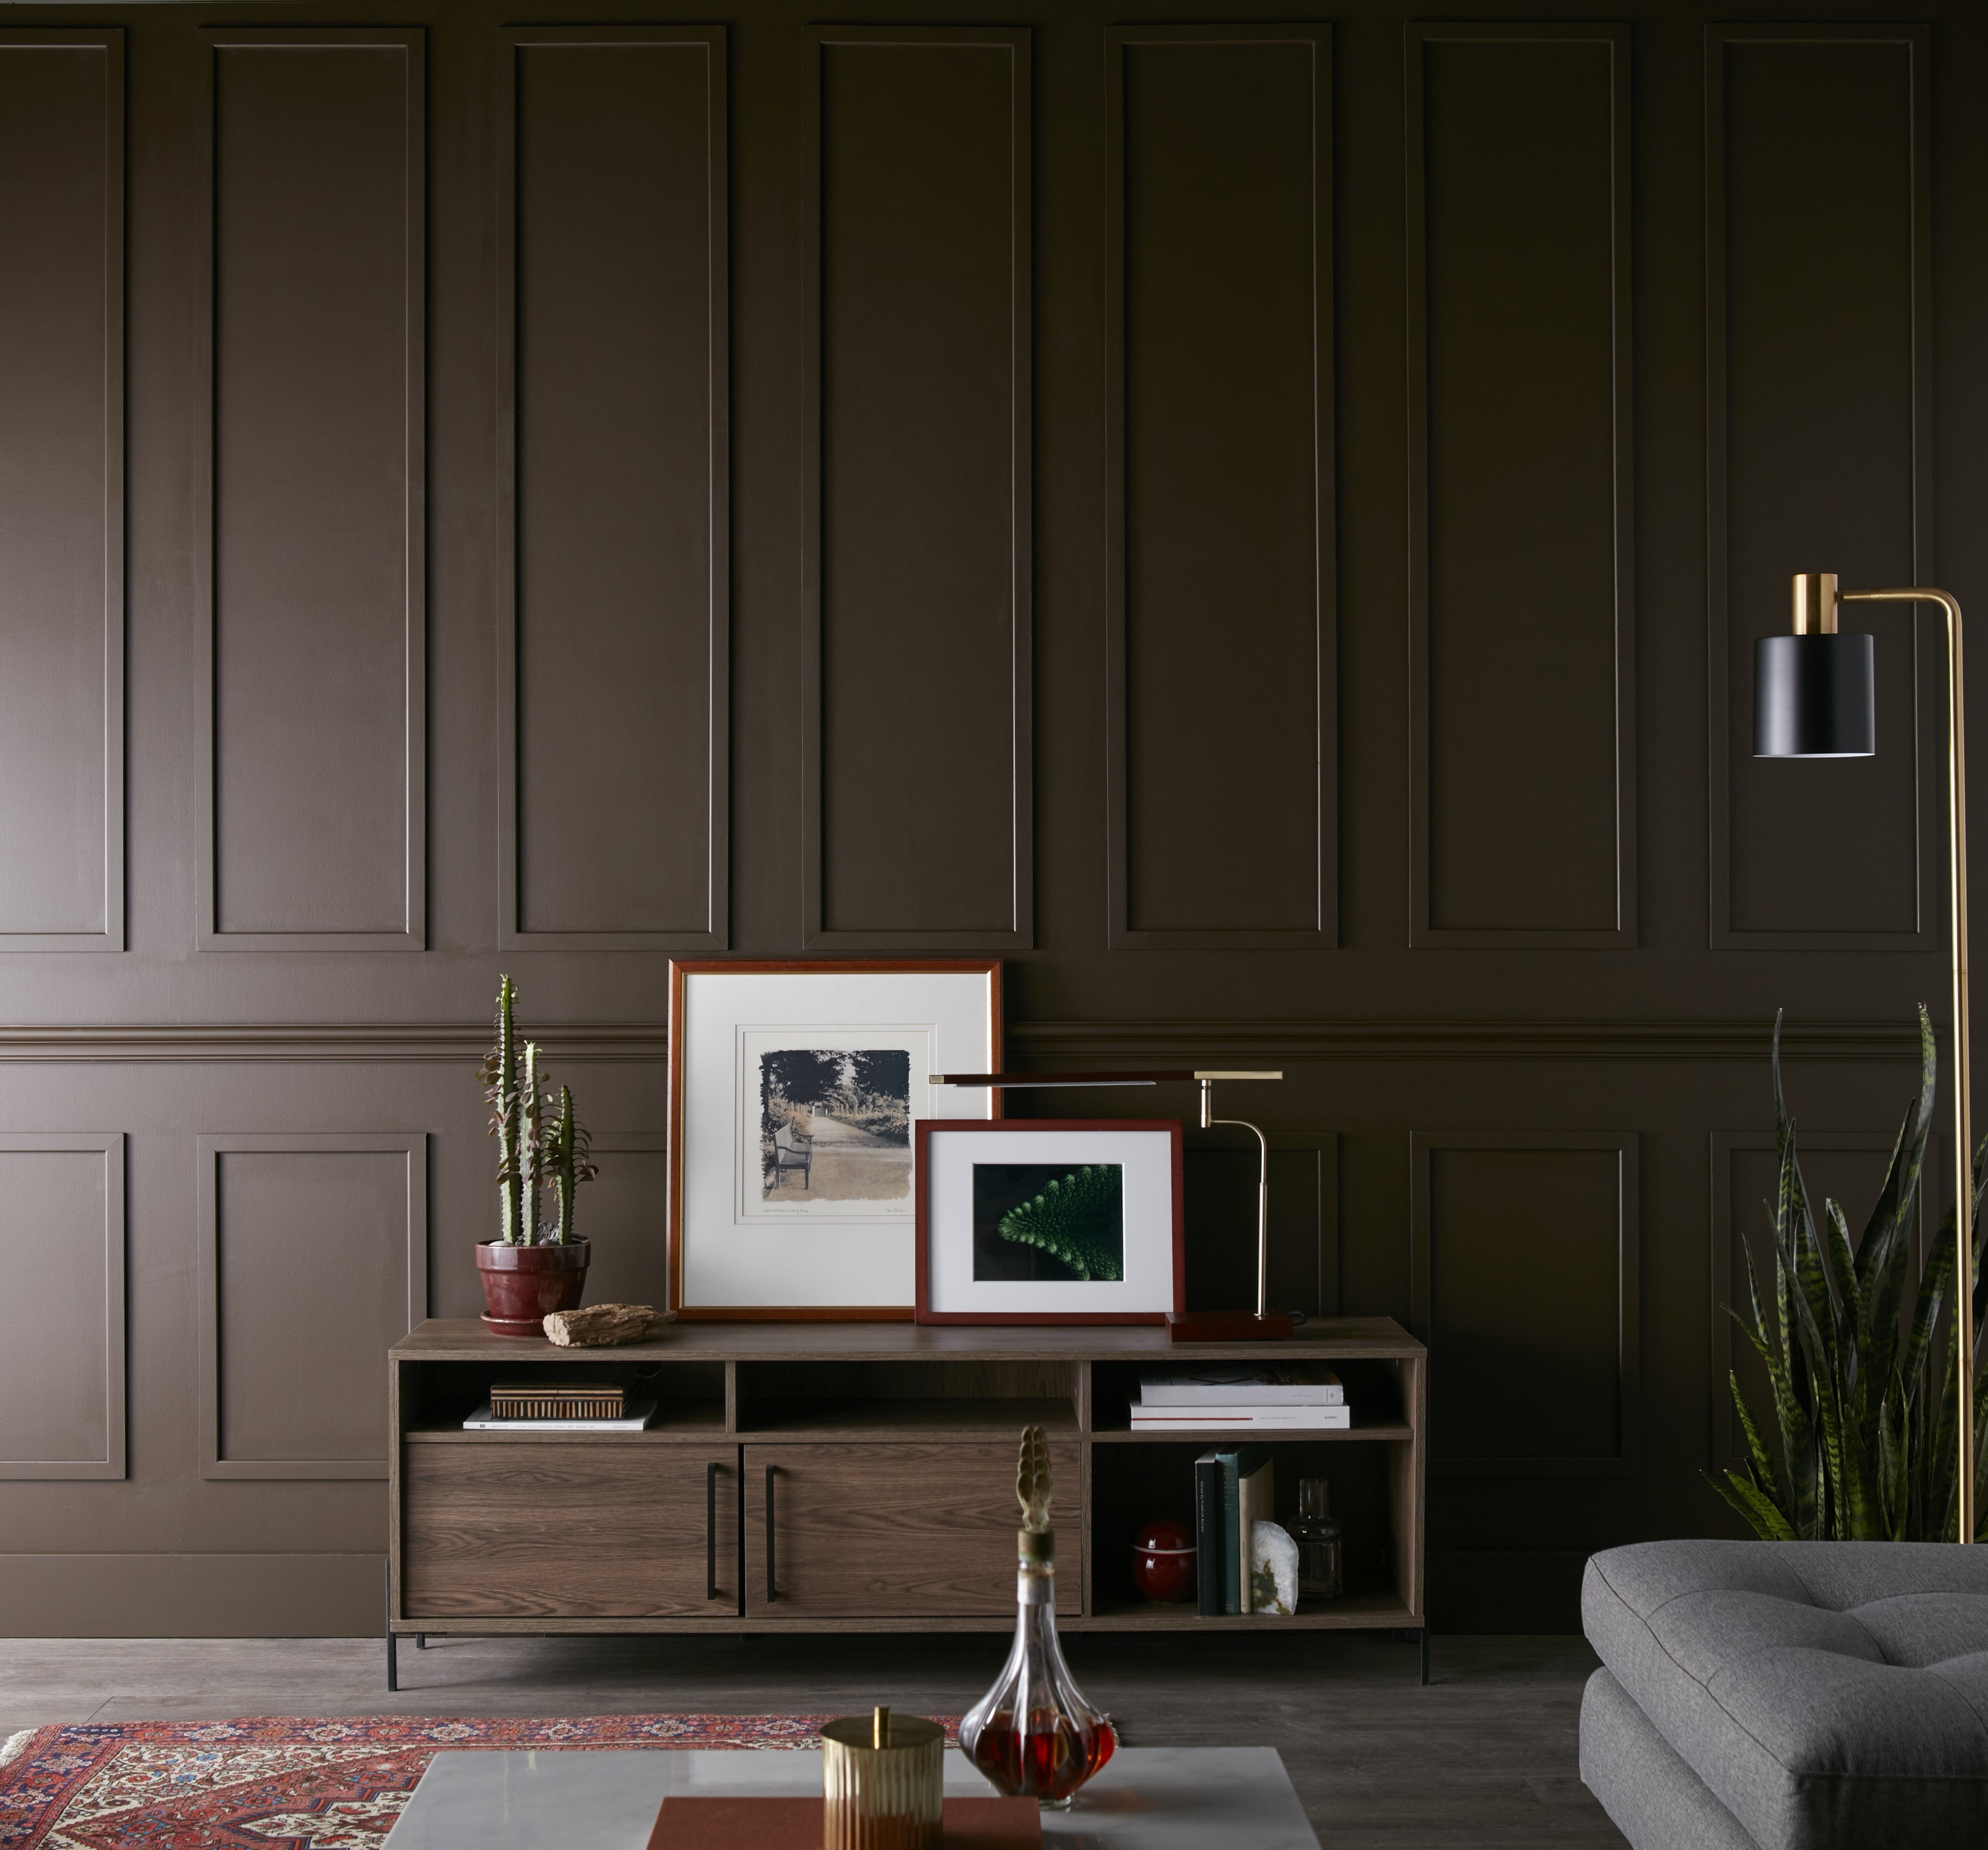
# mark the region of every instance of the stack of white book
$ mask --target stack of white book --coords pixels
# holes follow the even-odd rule
[[[1330,1370],[1317,1366],[1258,1366],[1238,1365],[1141,1370],[1138,1396],[1131,1406],[1131,1426],[1134,1431],[1286,1430],[1349,1429],[1351,1416],[1339,1378]]]

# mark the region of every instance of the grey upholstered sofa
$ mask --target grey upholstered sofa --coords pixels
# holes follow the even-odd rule
[[[1700,1541],[1641,1544],[1598,1554],[1588,1562],[1583,1592],[1584,1627],[1604,1664],[1587,1685],[1581,1720],[1581,1777],[1638,1850],[1988,1850],[1988,1545]]]

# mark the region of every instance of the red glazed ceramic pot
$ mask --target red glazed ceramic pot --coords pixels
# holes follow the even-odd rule
[[[583,1239],[567,1244],[529,1245],[481,1242],[474,1248],[488,1307],[482,1319],[495,1334],[524,1337],[543,1336],[543,1317],[553,1312],[577,1308],[580,1305],[590,1251],[590,1244]]]
[[[1134,1544],[1133,1579],[1139,1592],[1147,1598],[1160,1602],[1179,1602],[1195,1598],[1197,1575],[1197,1549],[1194,1534],[1188,1523],[1168,1517],[1146,1524],[1138,1530]]]

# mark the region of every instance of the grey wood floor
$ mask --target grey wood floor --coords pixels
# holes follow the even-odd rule
[[[1311,1634],[1193,1638],[1086,1636],[1065,1641],[1079,1682],[1120,1723],[1128,1745],[1270,1744],[1280,1751],[1326,1850],[1445,1850],[1537,1845],[1594,1850],[1625,1843],[1577,1776],[1576,1730],[1581,1688],[1596,1660],[1578,1638],[1437,1638],[1429,1688],[1416,1684],[1414,1648],[1382,1637]],[[562,1715],[622,1712],[852,1712],[881,1700],[905,1711],[958,1713],[971,1705],[999,1667],[1006,1639],[972,1637],[451,1639],[419,1653],[404,1640],[401,1693],[387,1694],[380,1640],[0,1641],[0,1734],[53,1720],[217,1718],[242,1714]]]

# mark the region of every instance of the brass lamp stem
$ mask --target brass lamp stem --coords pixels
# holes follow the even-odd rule
[[[1249,1129],[1259,1141],[1260,1155],[1258,1199],[1258,1280],[1256,1315],[1262,1318],[1267,1313],[1267,1239],[1268,1154],[1267,1139],[1259,1127],[1246,1121],[1221,1119],[1212,1116],[1212,1078],[1200,1077],[1200,1126],[1205,1129],[1222,1125]]]
[[[1945,612],[1949,660],[1948,744],[1950,916],[1956,1185],[1955,1322],[1958,1385],[1958,1539],[1972,1543],[1976,1532],[1974,1391],[1972,1159],[1969,1009],[1967,963],[1967,911],[1964,687],[1961,609],[1952,596],[1934,588],[1912,587],[1836,593],[1841,602],[1925,602],[1939,604]],[[1831,576],[1812,576],[1835,588]]]

